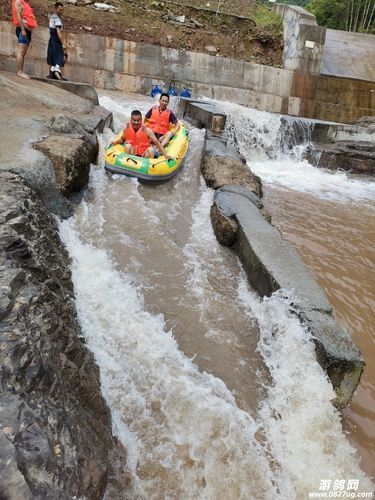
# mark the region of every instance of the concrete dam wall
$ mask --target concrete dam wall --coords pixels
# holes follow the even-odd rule
[[[179,87],[186,85],[192,89],[194,97],[207,97],[245,105],[261,110],[301,117],[350,123],[363,116],[375,116],[375,83],[344,78],[322,76],[297,69],[282,69],[209,55],[126,41],[109,37],[104,37],[87,34],[66,34],[68,51],[71,55],[66,70],[67,77],[72,80],[90,84],[96,87],[131,92],[148,93],[153,85],[158,84],[165,88],[174,79]],[[35,76],[43,77],[47,74],[46,53],[49,34],[47,28],[40,28],[34,32],[32,45],[26,59],[26,70]],[[14,28],[10,23],[3,21],[0,25],[0,70],[15,71],[15,57],[17,46]]]
[[[322,74],[327,75],[354,78],[369,81],[375,81],[375,36],[361,33],[354,33],[336,30],[327,29],[321,69]]]

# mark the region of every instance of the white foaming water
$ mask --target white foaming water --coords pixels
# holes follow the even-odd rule
[[[254,173],[260,176],[263,182],[302,192],[310,193],[320,198],[341,201],[373,201],[375,197],[375,183],[370,180],[365,180],[342,171],[335,172],[325,169],[314,167],[305,160],[301,160],[304,145],[296,145],[289,150],[286,150],[282,132],[285,127],[280,116],[229,103],[220,103],[220,107],[227,113],[226,131],[230,142],[233,146],[237,147],[247,160],[249,166]],[[300,125],[305,127],[305,146],[309,140],[309,132],[307,122],[305,121]],[[286,127],[286,133],[290,135],[290,127]]]
[[[193,217],[190,241],[186,244],[183,252],[186,258],[185,266],[189,272],[189,279],[188,284],[190,292],[196,296],[197,300],[197,305],[200,309],[202,319],[209,308],[208,303],[213,300],[220,300],[220,297],[213,290],[208,277],[216,274],[217,279],[224,279],[231,274],[222,256],[216,251],[218,247],[214,233],[210,221],[210,209],[213,202],[214,190],[206,188],[204,180],[202,178],[200,187],[201,191],[201,196],[193,211]]]
[[[360,491],[371,491],[371,485],[360,470],[353,450],[348,444],[341,430],[339,415],[330,403],[334,392],[316,361],[312,342],[297,320],[289,312],[289,304],[278,295],[260,302],[248,289],[244,278],[240,281],[239,292],[240,309],[259,322],[261,338],[259,348],[273,379],[257,421],[237,407],[233,396],[220,379],[206,373],[200,373],[195,364],[179,350],[171,331],[167,331],[162,314],[152,315],[146,309],[141,291],[143,284],[123,270],[119,271],[109,252],[102,229],[105,219],[100,205],[106,197],[112,182],[123,182],[129,199],[120,199],[112,210],[125,212],[133,206],[135,210],[144,211],[145,219],[150,217],[150,205],[139,194],[137,181],[122,178],[109,181],[102,168],[93,167],[90,179],[91,202],[83,202],[74,217],[60,224],[60,232],[72,258],[72,269],[79,319],[88,345],[100,367],[102,389],[112,413],[114,431],[127,448],[127,460],[133,479],[131,498],[258,499],[293,499],[308,498],[308,491],[318,491],[321,479],[360,479]],[[223,277],[225,264],[216,249],[217,245],[208,217],[213,193],[201,184],[199,198],[193,211],[191,237],[184,248],[185,267],[190,270],[189,290],[198,296],[201,305],[210,300],[210,289],[206,287],[205,265],[217,267]],[[119,124],[130,110],[141,105],[123,103],[119,115]],[[121,237],[125,247],[133,243],[124,233]],[[152,202],[151,206],[162,209],[162,200]],[[205,262],[206,255],[215,256],[215,262]],[[145,99],[144,110],[150,106],[150,100]],[[94,237],[87,236],[91,224]],[[217,332],[209,330],[207,335],[216,336]],[[113,101],[113,107],[118,110],[118,103]]]
[[[305,492],[318,490],[321,479],[361,479],[361,491],[371,491],[359,468],[353,450],[342,435],[339,416],[330,403],[334,393],[315,360],[312,343],[297,321],[289,316],[286,302],[277,297],[261,302],[248,291],[244,277],[240,287],[240,298],[249,315],[257,317],[261,330],[260,349],[270,370],[274,382],[265,401],[258,422],[237,407],[233,397],[220,380],[205,373],[200,373],[194,364],[179,351],[171,332],[166,331],[162,315],[154,316],[145,311],[139,284],[115,270],[108,253],[82,242],[76,228],[77,221],[73,218],[61,224],[61,234],[73,261],[72,270],[80,322],[88,345],[100,367],[103,393],[111,409],[114,430],[127,448],[127,461],[134,480],[132,495],[139,498],[268,499],[279,498],[283,499],[304,498]],[[206,206],[211,193],[203,192],[199,210]],[[83,202],[84,220],[91,209]],[[255,436],[266,436],[262,447]],[[210,237],[204,236],[204,243],[211,246]],[[202,236],[208,231],[202,227]],[[272,467],[269,460],[276,462]]]
[[[286,158],[282,158],[277,160],[269,160],[260,162],[256,161],[249,161],[252,171],[261,177],[262,181],[266,183],[280,186],[284,188],[291,189],[296,191],[309,193],[319,198],[336,201],[373,202],[375,198],[375,184],[373,181],[350,177],[346,172],[342,171],[333,172],[328,170],[314,167],[306,161],[299,161]]]
[[[260,339],[258,347],[272,376],[272,384],[268,388],[268,397],[263,401],[260,413],[259,422],[263,430],[268,450],[278,465],[277,474],[283,487],[281,498],[308,498],[307,492],[319,491],[321,480],[329,480],[333,486],[336,482],[355,478],[359,481],[358,492],[370,492],[374,489],[371,482],[360,469],[355,450],[342,434],[340,415],[330,402],[335,396],[332,386],[316,360],[315,349],[311,336],[303,327],[291,307],[292,297],[286,299],[287,293],[280,291],[261,301],[250,289],[244,273],[239,286],[239,299],[247,309],[249,316],[257,318],[260,330]]]
[[[106,96],[105,95],[100,97],[100,105],[104,107],[113,113],[114,121],[114,129],[116,133],[124,126],[125,122],[130,120],[130,115],[132,110],[137,109],[143,113],[146,113],[153,103],[150,98],[139,96],[135,97],[133,101],[118,100],[112,97]]]
[[[230,499],[245,498],[273,499],[276,491],[266,454],[255,438],[257,426],[251,416],[237,407],[233,396],[220,379],[206,373],[200,373],[195,364],[179,351],[171,332],[166,331],[163,315],[151,315],[145,310],[143,297],[140,291],[143,285],[130,276],[117,271],[105,244],[102,227],[106,222],[102,207],[103,200],[112,182],[124,182],[128,194],[138,211],[145,209],[146,218],[151,207],[139,207],[140,197],[136,182],[130,182],[123,177],[115,180],[107,178],[102,169],[93,167],[90,174],[89,197],[92,203],[82,202],[74,218],[61,223],[61,234],[73,261],[72,269],[79,319],[88,345],[100,367],[103,392],[112,413],[114,430],[127,449],[127,463],[133,475],[132,498],[198,498],[207,499],[226,498]],[[209,209],[203,190],[203,201],[197,204]],[[122,207],[125,214],[127,200],[123,200]],[[100,141],[102,150],[105,141]]]
[[[264,452],[254,437],[258,427],[250,416],[237,407],[232,395],[220,380],[206,373],[200,373],[196,366],[179,351],[171,332],[166,331],[162,315],[154,316],[144,311],[143,300],[134,283],[124,275],[116,271],[107,253],[81,241],[73,218],[61,224],[61,235],[73,260],[72,269],[79,318],[88,345],[100,367],[103,393],[112,411],[114,429],[128,449],[128,464],[133,474],[135,495],[144,498],[245,498],[274,499],[276,493],[268,463]]]

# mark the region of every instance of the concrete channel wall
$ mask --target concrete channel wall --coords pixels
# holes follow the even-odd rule
[[[184,101],[180,105],[180,113],[197,125],[208,129],[206,145],[206,152],[201,169],[207,183],[216,190],[211,215],[212,224],[219,243],[233,247],[241,260],[251,285],[261,296],[269,296],[280,288],[287,294],[292,292],[294,296],[285,298],[293,300],[293,309],[309,331],[315,344],[317,360],[329,377],[336,394],[334,403],[338,408],[347,407],[359,382],[365,363],[349,332],[335,321],[332,307],[322,289],[305,266],[298,254],[271,223],[269,214],[264,213],[261,196],[261,185],[254,183],[254,177],[249,168],[247,178],[243,173],[243,160],[232,150],[228,150],[225,145],[225,139],[219,128],[224,128],[225,116],[214,104]]]
[[[316,17],[302,8],[297,6],[291,6],[284,4],[276,4],[272,9],[283,18],[284,44],[283,62],[285,69],[297,70],[316,75],[320,74],[326,35],[326,28],[319,26],[316,22]]]
[[[363,116],[375,116],[375,82],[370,82],[331,77],[324,77],[297,70],[277,68],[198,53],[167,48],[94,35],[67,33],[67,44],[69,55],[69,63],[66,68],[66,75],[72,80],[90,84],[96,87],[148,94],[152,86],[157,84],[167,88],[171,80],[175,80],[178,87],[187,86],[193,90],[193,97],[207,97],[245,105],[261,110],[301,117],[350,123]],[[38,28],[33,35],[33,42],[26,59],[26,70],[32,75],[43,77],[47,74],[46,51],[49,36],[47,28]],[[0,24],[0,69],[7,71],[16,71],[15,56],[17,45],[13,26],[3,20]]]

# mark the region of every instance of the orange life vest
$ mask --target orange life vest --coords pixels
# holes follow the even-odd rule
[[[136,132],[132,126],[129,122],[123,132],[123,138],[122,136],[123,141],[133,146],[135,150],[135,154],[138,156],[142,156],[146,150],[150,147],[150,142],[145,125],[142,125]]]
[[[24,1],[25,0],[21,0],[22,5],[23,7],[22,16],[22,20],[28,28],[36,28],[37,26],[37,22],[34,14],[32,8],[29,3]],[[12,3],[12,22],[15,26],[19,26],[19,22],[17,16],[15,4],[15,0],[13,0]]]
[[[169,131],[169,125],[170,111],[171,110],[167,109],[160,113],[158,106],[154,106],[150,117],[147,121],[148,126],[150,127],[153,132],[159,134],[163,135]]]

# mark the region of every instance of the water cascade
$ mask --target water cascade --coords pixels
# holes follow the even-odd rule
[[[60,224],[60,233],[72,259],[72,271],[79,317],[85,339],[100,368],[103,393],[112,412],[113,430],[127,448],[127,464],[132,476],[131,490],[123,498],[276,499],[308,498],[308,493],[318,491],[322,480],[332,481],[359,479],[359,491],[371,491],[371,484],[358,465],[359,460],[342,431],[339,413],[331,406],[334,391],[317,363],[311,339],[295,317],[290,304],[280,293],[262,301],[249,288],[239,263],[230,250],[220,247],[213,234],[209,214],[213,194],[200,179],[199,166],[205,136],[202,131],[192,128],[189,152],[182,171],[164,186],[147,186],[121,176],[107,177],[101,163],[92,167],[89,188],[74,217]],[[283,144],[273,116],[264,114],[252,136],[245,129],[242,137],[230,113],[228,132],[243,152],[257,158],[253,170],[272,184],[277,175],[281,185],[288,185],[287,162],[298,164],[307,185],[309,177],[323,175],[297,158],[296,148],[285,147],[279,155],[274,148],[274,143]],[[130,98],[109,92],[101,98],[101,104],[113,111],[117,131],[135,106],[145,112],[153,102],[148,98]],[[113,133],[106,131],[101,140],[103,148]],[[372,187],[363,185],[361,197]],[[339,187],[340,197],[347,193]]]

